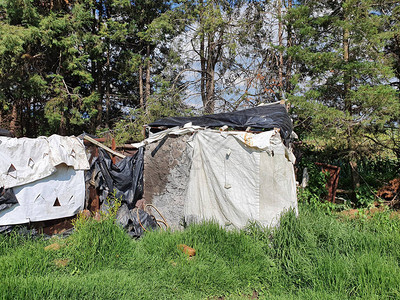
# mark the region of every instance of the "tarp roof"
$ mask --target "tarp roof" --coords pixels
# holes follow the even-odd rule
[[[293,124],[284,104],[277,102],[252,108],[228,113],[222,113],[207,115],[192,117],[169,117],[161,119],[149,124],[150,127],[158,127],[163,126],[168,127],[183,126],[188,123],[192,122],[192,125],[206,127],[221,127],[225,125],[233,128],[240,129],[251,127],[257,129],[266,129],[270,130],[274,128],[279,128],[281,131],[281,136],[286,142],[289,138],[293,129]]]

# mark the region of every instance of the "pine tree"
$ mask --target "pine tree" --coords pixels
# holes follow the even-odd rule
[[[393,71],[384,54],[384,48],[387,41],[381,34],[384,20],[383,16],[374,12],[374,1],[360,0],[326,1],[303,1],[290,11],[289,18],[297,38],[296,44],[287,50],[299,65],[297,75],[297,88],[290,98],[294,105],[298,116],[297,127],[303,134],[303,139],[318,149],[332,150],[332,155],[344,157],[351,166],[354,189],[357,189],[360,183],[357,167],[357,160],[362,157],[375,155],[376,144],[370,142],[368,137],[382,131],[388,123],[399,114],[400,110],[397,91],[389,84],[393,76]]]
[[[167,81],[161,74],[170,54],[167,40],[174,36],[173,26],[159,18],[169,10],[171,3],[166,1],[93,0],[71,1],[60,0],[48,1],[2,0],[0,4],[0,85],[1,119],[4,125],[12,124],[13,129],[21,135],[33,136],[57,132],[61,134],[78,134],[84,130],[95,133],[98,128],[110,128],[122,116],[121,107],[134,108],[145,103],[155,91]],[[149,28],[158,36],[150,35]]]

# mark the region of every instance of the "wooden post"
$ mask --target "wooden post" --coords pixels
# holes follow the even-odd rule
[[[116,145],[115,140],[116,139],[112,138],[112,144],[111,149],[115,151],[116,149]],[[116,162],[116,157],[114,156],[111,157],[113,164],[117,163]]]

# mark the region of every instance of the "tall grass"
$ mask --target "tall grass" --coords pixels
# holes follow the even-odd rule
[[[35,240],[27,239],[16,235],[0,236],[0,298],[5,299],[214,299],[223,295],[226,299],[246,299],[256,291],[260,299],[400,299],[399,283],[400,279],[400,220],[384,212],[369,219],[347,220],[303,204],[297,219],[292,212],[284,215],[278,228],[271,230],[262,230],[254,224],[241,231],[225,231],[215,224],[205,224],[192,226],[181,232],[147,232],[140,240],[133,240],[110,218],[105,218],[100,222],[91,219],[78,221],[76,231],[67,239]],[[196,249],[196,256],[189,258],[176,247],[183,243]],[[45,251],[43,247],[55,242],[60,243],[61,249]],[[68,260],[68,266],[56,266],[55,260]]]

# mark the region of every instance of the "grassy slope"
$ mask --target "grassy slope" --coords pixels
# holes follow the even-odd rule
[[[245,232],[226,232],[211,224],[191,227],[184,232],[172,233],[155,232],[146,234],[141,240],[132,240],[109,219],[102,222],[88,221],[79,223],[78,230],[67,239],[58,241],[63,247],[56,251],[45,251],[43,247],[55,241],[29,241],[16,236],[0,237],[0,297],[4,299],[198,299],[223,295],[227,298],[238,299],[257,291],[260,298],[275,299],[333,299],[362,298],[369,299],[400,298],[400,220],[390,219],[388,213],[382,213],[369,220],[343,220],[303,206],[297,219],[290,213],[282,218],[280,228],[272,232],[264,233],[253,227]],[[176,248],[182,242],[196,249],[198,254],[190,260]],[[70,259],[67,267],[58,267],[53,262],[57,259]]]

